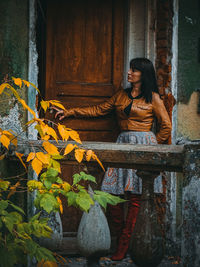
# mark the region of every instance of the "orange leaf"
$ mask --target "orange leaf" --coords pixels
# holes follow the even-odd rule
[[[36,114],[35,113],[26,103],[23,99],[19,99],[19,101],[22,105],[24,108],[25,109],[27,109],[34,117],[35,118],[36,118]]]
[[[62,184],[62,188],[67,192],[70,191],[71,187],[71,185],[69,183],[65,182]]]
[[[58,130],[63,140],[67,141],[69,137],[69,131],[67,131],[64,125],[58,124]]]
[[[16,156],[18,157],[25,169],[27,169],[25,164],[24,163],[22,159],[22,156],[25,154],[15,152]]]
[[[59,101],[55,100],[50,100],[49,102],[53,105],[58,107],[64,110],[66,110],[64,106],[62,104],[61,105]]]
[[[43,99],[40,103],[41,106],[45,112],[46,112],[46,111],[49,107],[50,103],[49,105],[49,101],[45,101]]]
[[[0,94],[3,94],[1,93],[5,90],[4,89],[9,87],[10,85],[7,83],[2,83],[0,86]]]
[[[4,146],[8,149],[8,147],[10,143],[10,139],[5,135],[1,135],[0,140],[0,141],[3,145]]]
[[[22,80],[24,84],[28,87],[30,86],[30,82],[26,81],[27,80]]]
[[[77,146],[72,144],[68,144],[65,149],[64,151],[64,155],[66,155],[70,153],[76,146],[77,148]]]
[[[52,127],[47,126],[46,132],[47,134],[52,136],[57,142],[58,140],[57,139],[57,135],[55,131]]]
[[[45,141],[49,140],[50,136],[48,135],[44,135],[42,138],[42,140],[47,140]]]
[[[43,164],[49,164],[50,158],[50,156],[49,155],[42,152],[38,152],[37,151],[36,156]]]
[[[16,189],[20,184],[19,180],[15,185],[11,186],[10,187],[10,191],[7,197],[8,200],[16,191]]]
[[[90,161],[91,157],[93,153],[93,151],[92,150],[88,150],[86,153],[86,160],[89,161]]]
[[[75,141],[81,144],[83,143],[81,141],[79,135],[76,131],[72,130],[70,130],[69,133],[70,137]]]
[[[40,172],[41,172],[42,168],[42,162],[36,158],[34,158],[31,164],[33,169],[36,173],[38,176]]]
[[[76,160],[80,163],[82,161],[85,150],[83,149],[76,149],[75,152],[75,156]]]
[[[51,155],[58,155],[59,153],[59,152],[56,146],[47,141],[44,141],[42,145],[47,152],[48,153]]]
[[[11,143],[13,143],[16,147],[17,145],[17,138],[9,131],[4,130],[2,133],[8,137]]]
[[[30,152],[28,156],[26,161],[28,161],[26,162],[30,161],[35,158],[35,153],[34,152]]]
[[[92,158],[97,161],[103,170],[105,171],[105,169],[102,164],[101,162],[98,158],[94,152],[92,155]]]
[[[5,158],[5,154],[1,155],[0,156],[0,160],[3,160]]]
[[[37,263],[37,267],[58,267],[57,263],[52,261],[46,261],[42,260],[42,261]]]
[[[61,197],[57,197],[57,200],[60,205],[60,211],[62,215],[63,213],[63,207],[62,202],[60,198]]]
[[[21,88],[22,84],[22,80],[20,78],[16,78],[12,77],[13,80],[15,84]]]

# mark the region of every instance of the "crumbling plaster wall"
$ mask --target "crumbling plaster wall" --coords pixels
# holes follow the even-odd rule
[[[197,112],[200,99],[200,95],[197,91],[200,87],[200,39],[199,35],[200,29],[200,2],[197,0],[189,1],[185,0],[181,0],[179,3],[179,15],[178,38],[178,83],[177,106],[177,138],[182,138],[191,140],[200,139],[200,114]]]
[[[28,0],[1,0],[0,3],[0,82],[3,82],[4,77],[8,75],[10,79],[12,76],[16,77],[20,77],[26,80],[28,79],[28,44],[29,40],[28,31],[28,21],[29,17],[28,12]],[[24,125],[27,120],[27,115],[24,111],[22,107],[18,104],[14,98],[7,96],[1,96],[0,113],[0,126],[4,129],[11,129],[20,134],[24,130],[25,132],[21,134],[24,138],[26,135],[26,130],[24,127]],[[19,89],[18,92],[23,99],[27,100],[27,89],[23,88]]]

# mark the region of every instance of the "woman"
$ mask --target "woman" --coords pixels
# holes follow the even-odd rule
[[[56,111],[55,118],[57,117],[61,120],[68,116],[83,117],[95,117],[105,115],[115,108],[121,132],[117,139],[118,143],[144,144],[153,145],[160,144],[167,140],[171,131],[171,123],[167,112],[159,95],[155,72],[153,65],[150,60],[143,58],[135,58],[130,61],[130,69],[128,72],[128,80],[131,84],[130,88],[120,90],[116,93],[108,100],[101,104],[92,107],[76,108],[72,108],[65,111],[53,107]],[[123,204],[119,204],[115,206],[110,207],[110,211],[118,236],[118,245],[116,253],[112,256],[112,260],[122,260],[125,256],[128,249],[130,239],[136,220],[140,204],[140,197],[142,189],[141,180],[137,175],[137,170],[125,169],[108,168],[105,174],[102,184],[102,190],[113,194],[122,196],[126,193],[130,201],[126,218],[124,222],[124,215]],[[151,130],[154,119],[156,117],[160,128],[156,136]],[[154,186],[154,192],[161,192],[161,177],[157,177]]]

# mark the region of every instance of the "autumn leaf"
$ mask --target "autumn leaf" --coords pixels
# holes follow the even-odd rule
[[[105,169],[102,164],[101,162],[98,158],[94,152],[92,155],[92,158],[97,161],[103,170],[105,171]]]
[[[16,155],[19,159],[26,170],[27,170],[27,168],[22,159],[22,157],[24,154],[16,152],[15,153]]]
[[[27,80],[22,80],[24,84],[28,87],[30,86],[30,82],[26,81]]]
[[[3,160],[5,158],[5,154],[1,155],[0,156],[0,160]]]
[[[11,143],[13,143],[16,147],[17,145],[17,138],[9,131],[5,130],[1,132],[3,133],[2,134],[6,135],[9,139]]]
[[[86,160],[89,161],[90,161],[91,157],[92,157],[93,151],[92,150],[88,150],[86,153]]]
[[[20,184],[19,180],[15,185],[11,186],[10,187],[10,191],[7,197],[8,200],[14,193],[15,193],[17,188]]]
[[[63,213],[63,207],[62,202],[60,198],[61,197],[57,197],[57,200],[60,205],[60,211],[62,215]]]
[[[58,155],[59,153],[59,152],[56,146],[47,141],[44,141],[42,145],[47,152],[48,153],[51,155]]]
[[[73,149],[77,147],[77,145],[69,144],[68,144],[65,149],[64,151],[64,155],[66,155],[70,153]]]
[[[67,192],[69,192],[71,188],[71,185],[69,183],[65,182],[62,184],[62,188]]]
[[[76,131],[72,130],[71,131],[70,129],[69,134],[71,138],[72,139],[77,142],[81,144],[83,143],[81,141],[79,135]]]
[[[50,100],[49,103],[50,103],[54,106],[58,106],[57,107],[62,109],[65,110],[66,110],[64,106],[61,104],[60,105],[60,101],[54,100]]]
[[[13,80],[15,84],[21,88],[22,84],[22,80],[23,79],[19,78],[12,77]]]
[[[58,124],[58,127],[57,127],[61,137],[62,137],[63,140],[67,141],[69,137],[69,131],[67,131],[65,126],[60,124]]]
[[[54,129],[53,128],[48,126],[46,133],[49,135],[51,135],[58,143],[57,136],[57,135]]]
[[[46,261],[42,260],[42,261],[37,263],[37,267],[58,267],[57,263],[52,261]]]
[[[46,111],[49,107],[50,103],[49,105],[49,101],[45,101],[43,99],[40,103],[40,104],[43,109],[45,113]]]
[[[75,156],[76,160],[80,163],[82,161],[85,150],[83,149],[76,149],[75,152]]]
[[[36,155],[37,159],[38,159],[44,164],[49,164],[50,158],[50,156],[49,155],[42,152],[37,152]]]
[[[23,99],[19,99],[19,101],[22,105],[24,108],[25,109],[27,109],[34,117],[35,118],[36,118],[36,114],[35,113],[26,103]]]
[[[2,92],[3,92],[6,87],[7,89],[9,85],[10,86],[8,83],[2,83],[0,86],[0,94],[2,94]]]
[[[35,158],[35,153],[34,152],[30,152],[28,156],[26,161],[28,162]]]
[[[3,145],[4,146],[8,149],[8,147],[10,143],[10,139],[5,135],[1,135],[0,140],[0,141]]]
[[[40,95],[40,91],[39,90],[33,83],[29,82],[29,85],[33,86]]]
[[[31,164],[33,169],[36,173],[38,176],[40,172],[41,172],[42,168],[42,162],[36,158],[34,158]]]

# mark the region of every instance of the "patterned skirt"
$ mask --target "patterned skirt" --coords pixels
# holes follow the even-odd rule
[[[101,186],[101,190],[112,194],[119,195],[123,195],[127,191],[128,191],[134,194],[142,194],[142,179],[136,175],[137,170],[133,169],[113,168],[108,168],[106,172]],[[117,139],[116,143],[124,143],[137,144],[156,145],[157,141],[155,136],[153,132],[144,132],[128,131],[120,133]],[[162,178],[160,174],[154,181],[154,193],[162,193]]]

